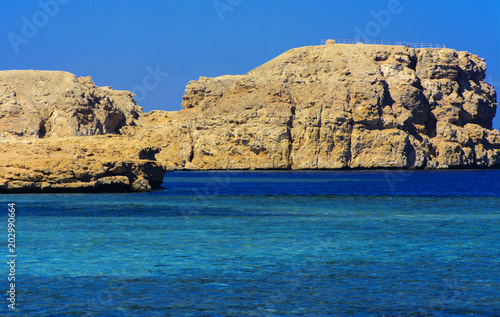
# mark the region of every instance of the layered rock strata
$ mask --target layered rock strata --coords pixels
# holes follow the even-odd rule
[[[72,74],[61,72],[23,71],[0,71],[0,192],[65,192],[148,191],[162,184],[165,169],[150,153],[155,152],[138,140],[129,139],[121,134],[125,129],[135,127],[137,121],[143,113],[141,108],[136,105],[130,92],[116,91],[107,87],[99,88],[88,78],[77,78]]]
[[[148,191],[162,183],[166,170],[255,169],[484,168],[500,166],[500,132],[492,129],[492,120],[496,112],[497,102],[493,87],[484,82],[486,67],[484,60],[473,54],[446,49],[413,49],[399,46],[357,45],[336,44],[293,49],[244,75],[209,78],[203,77],[188,84],[182,105],[183,110],[176,112],[154,111],[146,114],[136,104],[131,93],[97,86],[88,78],[79,78],[64,72],[16,71],[0,72],[0,192]]]
[[[459,52],[449,49],[413,49],[399,46],[355,45],[338,44],[294,49],[287,52],[243,76],[224,76],[216,78],[203,78],[188,84],[182,105],[184,109],[179,115],[184,127],[170,130],[167,134],[174,135],[192,148],[182,155],[165,147],[160,154],[166,162],[174,167],[186,167],[190,169],[326,169],[353,168],[414,168],[491,167],[500,164],[500,132],[492,129],[492,120],[496,111],[496,94],[492,86],[484,82],[486,67],[484,60],[467,52]]]

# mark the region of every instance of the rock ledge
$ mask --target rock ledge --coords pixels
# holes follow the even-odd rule
[[[66,72],[14,71],[0,71],[0,192],[62,192],[149,191],[162,184],[164,173],[169,170],[326,169],[397,169],[500,168],[500,132],[491,128],[497,105],[497,96],[492,86],[484,82],[486,69],[484,60],[475,55],[450,49],[415,49],[395,46],[334,44],[293,49],[244,75],[201,78],[188,84],[182,104],[183,110],[176,112],[154,111],[146,114],[135,103],[132,93],[95,85],[89,77],[79,78]]]

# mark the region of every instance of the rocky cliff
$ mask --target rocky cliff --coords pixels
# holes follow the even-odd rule
[[[119,191],[125,190],[146,191],[161,184],[165,170],[184,169],[329,169],[352,168],[475,168],[498,167],[500,163],[500,132],[491,129],[497,103],[494,88],[484,82],[486,67],[484,60],[472,54],[448,49],[416,49],[394,46],[336,44],[293,49],[244,75],[213,78],[203,77],[188,84],[180,112],[154,111],[146,115],[136,104],[131,93],[95,86],[89,78],[79,78],[64,72],[16,71],[0,72],[0,192]]]
[[[188,84],[180,113],[182,128],[169,130],[168,136],[173,134],[184,143],[184,155],[167,147],[162,150],[163,159],[172,166],[193,169],[288,169],[396,168],[492,167],[500,164],[500,132],[491,129],[496,109],[496,94],[493,87],[484,82],[486,67],[484,60],[467,52],[459,52],[449,49],[413,49],[399,46],[355,45],[339,44],[292,49],[243,76],[224,76],[216,78],[201,78]]]
[[[118,133],[119,129],[127,125],[133,125],[142,110],[134,102],[132,93],[123,91],[116,91],[106,87],[97,87],[92,81],[90,77],[78,78],[71,74],[63,72],[34,71],[5,71],[0,73],[0,135],[4,137],[9,135],[22,136],[33,136],[41,138],[102,135],[108,133]]]
[[[165,170],[162,164],[155,161],[150,149],[139,140],[128,138],[122,134],[126,129],[135,127],[137,121],[143,113],[141,108],[137,107],[130,92],[116,91],[106,87],[101,88],[94,85],[90,78],[77,78],[72,74],[61,72],[23,71],[0,71],[0,192],[59,192],[148,191],[161,184]]]

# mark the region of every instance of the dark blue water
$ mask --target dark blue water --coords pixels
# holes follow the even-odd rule
[[[16,311],[7,309],[7,241],[4,242],[4,297],[0,309],[2,315],[33,316],[500,316],[500,170],[487,171],[301,172],[177,172],[166,175],[164,189],[146,194],[18,195],[0,196],[6,215],[8,202],[16,202],[16,249],[18,256],[16,266]],[[7,216],[3,216],[4,230],[7,237]]]

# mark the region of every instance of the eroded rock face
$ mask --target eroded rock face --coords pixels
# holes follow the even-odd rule
[[[142,109],[137,107],[130,92],[116,91],[106,87],[102,88],[95,86],[90,77],[78,78],[71,74],[63,72],[33,71],[2,71],[0,75],[0,136],[5,137],[9,135],[44,138],[49,137],[63,137],[100,135],[110,133],[118,133],[121,128],[126,125],[133,125]]]
[[[20,71],[0,71],[0,192],[83,192],[149,191],[162,184],[165,167],[156,161],[154,153],[139,139],[130,139],[121,134],[126,130],[134,128],[143,112],[135,103],[132,93],[113,90],[107,87],[97,87],[89,78],[77,78],[72,74],[60,72]]]
[[[213,78],[203,77],[187,86],[181,112],[154,111],[146,115],[136,105],[132,94],[94,85],[90,78],[79,78],[64,72],[14,71],[0,72],[0,192],[148,191],[161,184],[165,170],[186,169],[329,169],[354,168],[444,168],[500,166],[500,132],[491,128],[497,105],[494,88],[484,82],[486,66],[483,60],[472,54],[448,49],[412,49],[396,46],[356,45],[336,44],[293,49],[244,75]]]
[[[121,136],[110,135],[106,136],[34,139],[0,140],[0,193],[9,192],[113,192],[140,191],[150,191],[163,183],[163,177],[166,170],[158,161],[139,158],[140,154],[144,149],[141,140],[134,140]]]
[[[175,135],[177,141],[164,145],[159,155],[173,168],[206,169],[287,169],[388,168],[482,167],[499,165],[499,132],[491,128],[496,109],[496,94],[492,86],[484,82],[486,65],[483,59],[466,52],[459,52],[449,49],[411,49],[397,46],[353,45],[340,44],[293,49],[243,76],[224,76],[216,78],[204,78],[188,83],[182,108],[169,128],[163,128],[168,135]],[[174,150],[180,141],[184,145],[182,151]]]

